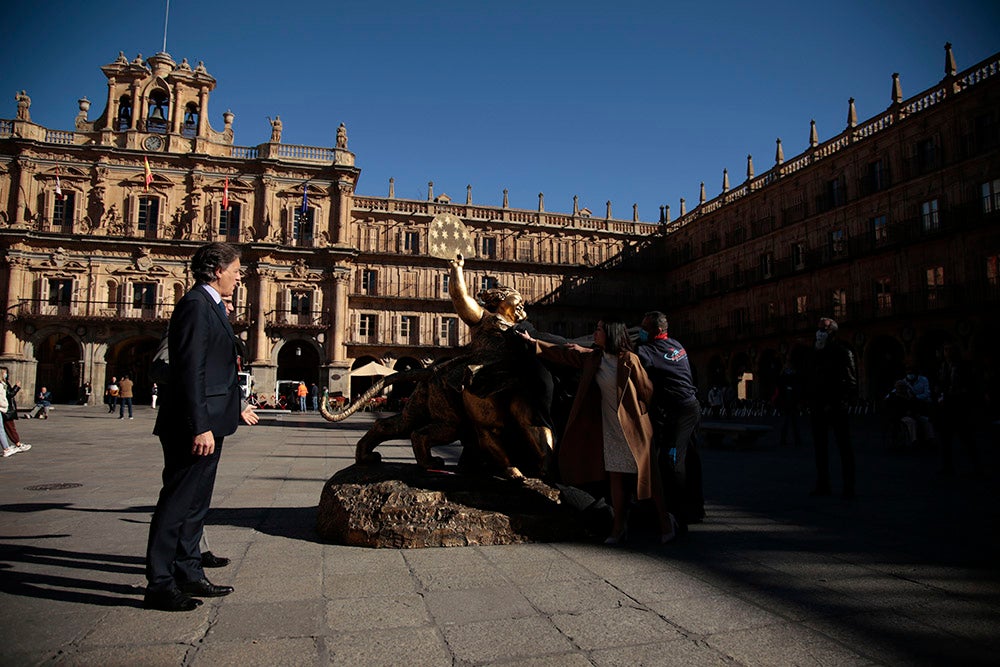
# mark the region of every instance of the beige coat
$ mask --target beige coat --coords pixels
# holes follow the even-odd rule
[[[561,364],[582,369],[581,378],[558,451],[559,471],[564,482],[573,485],[604,480],[606,475],[603,457],[603,438],[601,396],[595,378],[603,354],[601,350],[581,352],[537,340],[536,352],[545,358]],[[618,416],[629,447],[637,463],[637,495],[639,499],[652,497],[652,425],[648,412],[648,405],[652,397],[653,387],[636,354],[624,351],[619,355],[617,380],[618,400]]]
[[[120,398],[133,398],[133,382],[129,379],[124,379],[119,382],[119,394],[118,394]]]

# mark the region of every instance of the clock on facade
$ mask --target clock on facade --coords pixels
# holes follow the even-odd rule
[[[146,149],[150,151],[158,151],[162,149],[164,143],[163,138],[157,135],[150,135],[145,138],[143,144]]]

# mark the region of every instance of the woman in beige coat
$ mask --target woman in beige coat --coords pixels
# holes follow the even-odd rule
[[[563,482],[573,485],[602,481],[609,476],[614,519],[612,531],[605,543],[616,544],[625,539],[629,495],[625,486],[629,474],[637,475],[636,494],[639,499],[653,498],[659,515],[662,543],[674,539],[676,522],[666,510],[659,475],[652,459],[652,425],[647,411],[653,390],[652,383],[632,349],[624,322],[605,319],[599,322],[594,333],[594,348],[583,348],[575,345],[561,346],[535,340],[526,334],[521,337],[535,344],[537,354],[554,362],[581,369],[581,377],[558,453],[559,469]]]

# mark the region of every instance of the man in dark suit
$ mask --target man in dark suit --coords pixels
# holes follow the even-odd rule
[[[196,598],[225,596],[233,591],[233,587],[212,585],[204,575],[199,544],[214,485],[223,439],[234,432],[241,417],[248,425],[257,422],[251,407],[241,412],[241,398],[237,377],[237,344],[222,300],[231,297],[240,280],[239,250],[225,243],[210,243],[197,250],[190,265],[197,284],[175,306],[169,327],[169,380],[160,392],[161,403],[153,433],[159,436],[164,455],[163,486],[151,521],[146,559],[147,587],[143,603],[146,608],[168,611],[192,611],[202,602]]]

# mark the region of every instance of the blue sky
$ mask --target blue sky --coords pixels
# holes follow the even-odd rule
[[[746,156],[752,153],[758,175],[773,164],[775,138],[782,137],[786,159],[807,148],[810,118],[816,120],[821,141],[844,130],[848,98],[855,97],[860,120],[888,107],[892,72],[900,72],[905,98],[942,79],[945,41],[952,42],[960,71],[1000,50],[1000,1],[724,2],[508,0],[337,2],[171,0],[166,49],[177,60],[202,61],[218,82],[209,105],[210,123],[220,130],[225,109],[235,112],[236,144],[253,146],[269,139],[267,116],[282,116],[283,142],[332,147],[338,123],[345,122],[361,171],[358,193],[383,196],[394,176],[397,197],[423,199],[432,179],[435,191],[464,202],[466,184],[473,185],[473,202],[498,206],[507,187],[512,207],[534,209],[541,191],[548,211],[571,211],[573,195],[600,216],[611,199],[614,218],[631,218],[632,203],[638,203],[640,219],[655,222],[664,203],[677,215],[679,197],[696,204],[700,182],[705,180],[709,198],[720,192],[724,167],[734,187],[745,178]],[[0,118],[15,116],[14,92],[25,88],[32,99],[32,120],[54,129],[72,129],[79,96],[92,100],[91,119],[103,112],[107,81],[99,69],[123,51],[129,59],[158,52],[163,44],[165,0],[78,2],[12,2],[5,10],[0,79]]]

